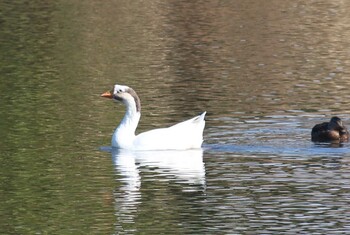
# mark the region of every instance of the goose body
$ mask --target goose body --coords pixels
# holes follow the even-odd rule
[[[324,122],[316,125],[312,128],[311,137],[312,141],[317,142],[341,142],[348,141],[349,137],[349,133],[347,129],[343,124],[340,118],[336,117],[332,117],[330,121],[331,122]]]
[[[141,105],[139,97],[133,89],[127,86],[119,85],[115,85],[113,89],[102,94],[101,96],[107,98],[122,102],[126,107],[126,112],[122,120],[119,125],[115,130],[112,137],[112,147],[123,149],[136,150],[181,150],[201,148],[203,140],[203,132],[205,124],[205,120],[204,119],[206,112],[205,112],[200,115],[188,120],[181,122],[169,127],[156,129],[148,131],[135,135],[135,132],[141,116]]]

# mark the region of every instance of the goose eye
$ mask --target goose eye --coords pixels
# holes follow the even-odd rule
[[[118,88],[117,93],[121,93],[122,91],[123,90],[119,89]]]

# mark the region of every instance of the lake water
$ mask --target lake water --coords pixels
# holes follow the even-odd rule
[[[0,107],[0,234],[345,234],[350,232],[350,145],[313,144],[310,140],[311,128],[317,123],[327,121],[336,114],[349,126],[350,48],[350,2],[338,0],[254,1],[250,0],[222,1],[184,1],[180,0],[132,1],[7,1],[0,3]],[[124,107],[99,97],[101,93],[112,88],[117,83],[134,87],[141,99],[143,114],[137,132],[170,125],[207,111],[203,150],[132,152],[117,150],[110,147],[111,134],[124,114]]]

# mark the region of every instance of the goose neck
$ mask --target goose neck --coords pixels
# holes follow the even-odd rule
[[[140,118],[141,114],[134,109],[130,108],[127,108],[126,112],[121,122],[120,127],[120,128],[125,129],[132,132],[133,133],[135,133],[135,131],[138,125]]]

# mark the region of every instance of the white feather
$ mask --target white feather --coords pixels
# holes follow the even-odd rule
[[[124,117],[112,136],[112,146],[123,149],[136,150],[181,150],[201,148],[203,140],[203,132],[205,125],[205,121],[204,119],[206,112],[204,112],[200,115],[188,120],[176,124],[167,128],[156,129],[144,132],[138,135],[134,135],[141,115],[140,110],[141,108],[138,96],[135,91],[128,87],[127,86],[115,85],[113,91],[113,99],[123,102],[126,107],[126,112]]]

